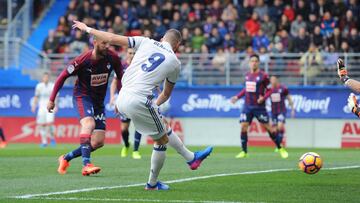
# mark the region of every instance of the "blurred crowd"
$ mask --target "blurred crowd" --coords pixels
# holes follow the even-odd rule
[[[90,40],[84,34],[71,28],[72,20],[80,20],[92,27],[117,34],[133,36],[142,35],[159,40],[168,28],[174,28],[181,31],[184,39],[179,51],[183,53],[214,53],[218,52],[245,53],[257,52],[262,53],[280,53],[285,52],[304,53],[309,51],[316,52],[320,51],[327,52],[360,52],[360,39],[358,30],[360,26],[360,7],[356,0],[231,0],[192,0],[188,1],[172,0],[139,0],[135,1],[117,0],[71,0],[65,15],[60,17],[57,28],[49,31],[49,34],[43,45],[43,51],[47,53],[80,53],[89,48]],[[113,47],[121,53],[121,48]]]

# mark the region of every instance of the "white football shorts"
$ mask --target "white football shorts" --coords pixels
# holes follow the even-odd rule
[[[153,102],[151,97],[148,98],[140,96],[136,96],[132,94],[125,91],[121,90],[118,97],[117,96],[116,105],[118,110],[121,115],[132,120],[133,123],[136,130],[143,135],[147,135],[151,137],[155,140],[160,139],[166,132],[166,126],[162,119],[162,117],[159,112],[159,107]]]

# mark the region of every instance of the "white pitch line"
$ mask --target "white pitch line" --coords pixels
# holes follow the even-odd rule
[[[71,190],[54,192],[37,194],[29,194],[10,197],[10,198],[23,199],[27,199],[37,197],[44,197],[54,195],[71,194],[76,193],[93,191],[102,190],[116,189],[121,188],[127,188],[134,187],[143,186],[146,184],[144,183],[139,183],[135,184],[123,185],[114,186],[96,187]],[[190,182],[188,181],[207,179],[217,177],[233,176],[237,175],[241,175],[258,174],[269,173],[285,171],[291,171],[298,170],[293,168],[291,169],[287,168],[289,169],[275,169],[256,171],[239,172],[235,173],[231,173],[215,174],[211,175],[194,177],[165,181],[165,183],[173,183]],[[322,170],[334,170],[349,169],[360,168],[360,165],[356,165],[354,166],[346,166],[329,168],[325,168]]]
[[[120,202],[162,202],[181,203],[243,203],[245,202],[233,201],[218,201],[198,200],[173,200],[165,199],[167,200],[153,199],[131,199],[111,198],[79,198],[75,197],[63,198],[41,197],[37,198],[32,198],[30,199],[39,200],[55,200],[74,201],[90,201],[109,202],[113,202],[111,201]]]

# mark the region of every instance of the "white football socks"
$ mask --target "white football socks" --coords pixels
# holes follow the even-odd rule
[[[151,165],[149,179],[148,183],[152,186],[153,186],[157,183],[158,179],[158,174],[159,176],[160,171],[163,166],[166,156],[166,145],[158,145],[154,144],[154,147],[151,158]]]
[[[168,137],[169,141],[168,144],[176,150],[180,155],[184,157],[184,159],[188,162],[193,160],[194,158],[194,153],[192,152],[187,148],[186,147],[181,140],[177,135],[176,133],[175,133],[170,129],[168,133]]]
[[[39,127],[39,131],[41,138],[41,143],[43,144],[47,144],[47,127],[45,126],[41,126]]]

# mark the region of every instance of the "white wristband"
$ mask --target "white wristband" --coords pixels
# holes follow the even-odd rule
[[[86,31],[89,35],[90,33],[92,29],[93,28],[88,27],[87,26]]]

